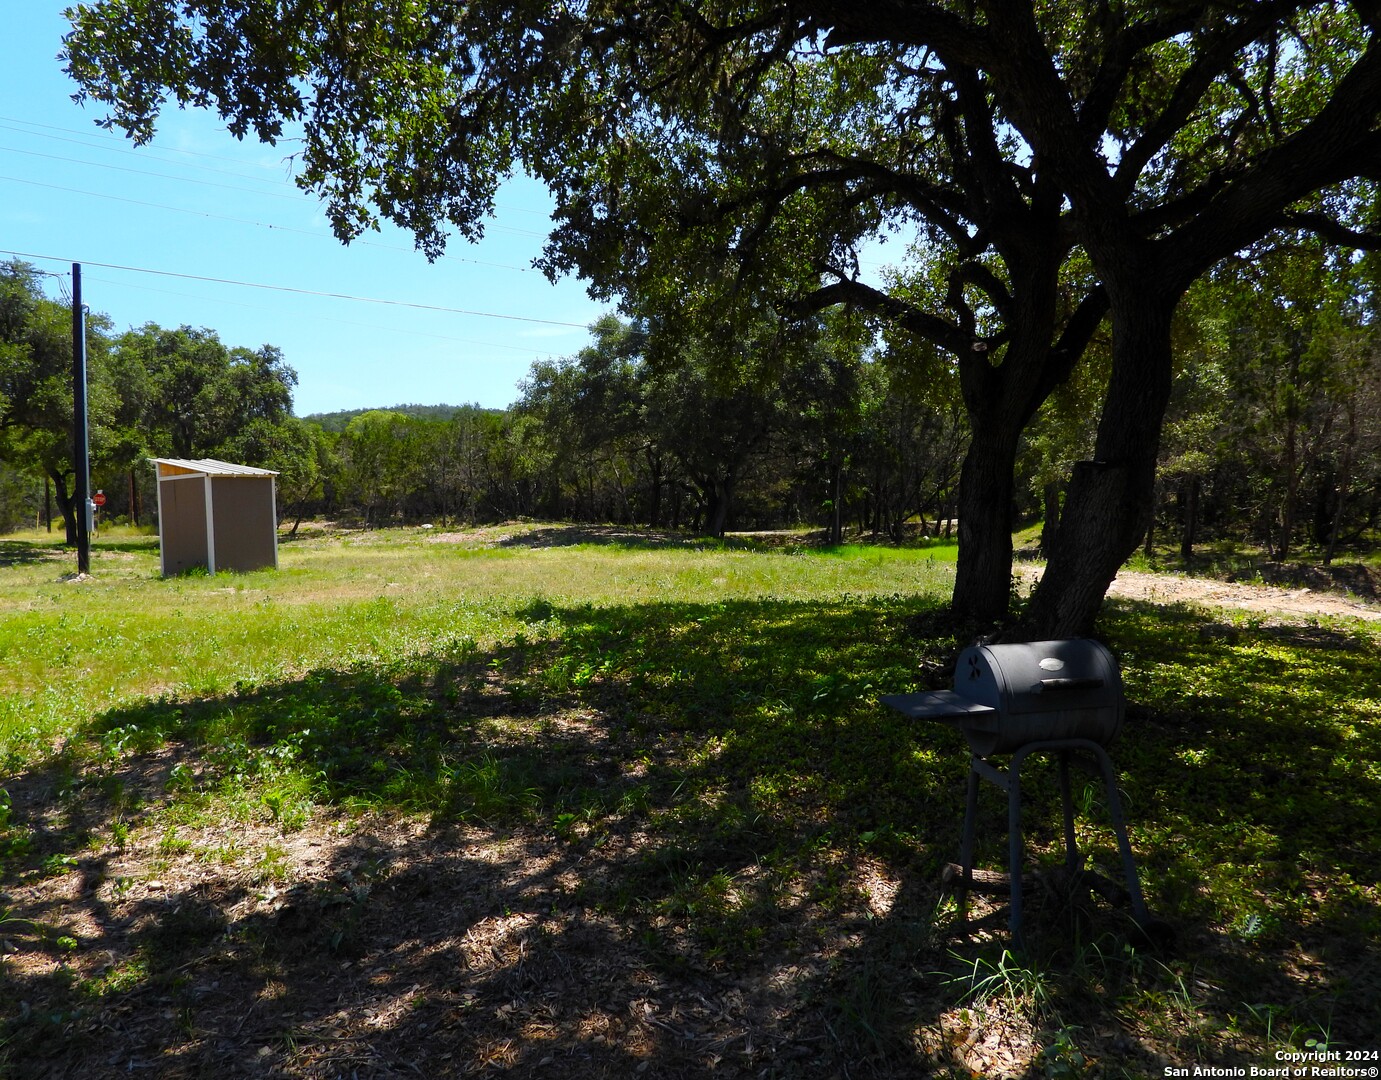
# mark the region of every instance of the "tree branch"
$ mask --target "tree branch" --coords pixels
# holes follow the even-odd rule
[[[841,303],[847,303],[882,316],[924,339],[957,355],[962,355],[975,347],[974,341],[951,323],[859,281],[841,280],[822,287],[802,297],[792,305],[793,312],[800,315],[813,314]]]
[[[1279,2],[1259,3],[1241,21],[1219,29],[1178,81],[1167,105],[1136,141],[1123,154],[1114,175],[1123,192],[1132,192],[1142,171],[1184,125],[1206,91],[1239,51],[1301,6],[1298,2]]]
[[[867,4],[835,0],[796,0],[795,9],[807,14],[815,25],[828,28],[826,48],[837,48],[849,45],[876,44],[932,49],[947,64],[964,64],[982,68],[993,55],[994,43],[988,33],[939,4],[909,0],[871,0]]]
[[[1289,206],[1313,191],[1381,167],[1381,133],[1374,129],[1381,100],[1381,44],[1374,35],[1363,54],[1340,81],[1327,103],[1305,127],[1261,154],[1220,189],[1187,224],[1163,238],[1167,253],[1166,269],[1178,281],[1188,283],[1212,263],[1254,241],[1281,223],[1281,206]]]
[[[1280,215],[1279,227],[1308,231],[1335,245],[1369,251],[1381,250],[1381,233],[1355,230],[1327,215],[1316,211],[1286,212]]]

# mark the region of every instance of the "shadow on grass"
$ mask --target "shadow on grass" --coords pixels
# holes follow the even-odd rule
[[[112,551],[130,553],[158,553],[160,542],[157,533],[144,536],[126,537],[112,539],[96,538],[93,543],[93,551]]]
[[[983,1039],[954,1019],[962,988],[998,963],[1002,944],[952,937],[936,873],[956,853],[965,761],[959,737],[941,726],[913,729],[876,704],[877,694],[912,687],[919,660],[949,664],[957,642],[913,631],[935,623],[923,602],[896,599],[869,606],[769,601],[573,609],[533,603],[529,631],[492,650],[464,641],[406,664],[329,671],[204,702],[155,701],[99,717],[88,750],[13,781],[8,900],[21,959],[5,961],[6,999],[29,1003],[5,1030],[16,1075],[113,1075],[144,1066],[172,1076],[215,1068],[220,1075],[455,1074],[490,1067],[551,1076],[905,1076],[972,1068]],[[1135,705],[1116,757],[1152,907],[1180,927],[1187,959],[1163,963],[1123,951],[1118,918],[1097,910],[1075,925],[1036,922],[1030,970],[977,1013],[1027,1047],[1016,1068],[1038,1076],[1096,1055],[1110,1075],[1149,1075],[1166,1062],[1259,1062],[1250,1014],[1361,1045],[1378,1027],[1375,947],[1377,851],[1363,836],[1378,799],[1376,727],[1360,725],[1381,695],[1377,650],[1219,626],[1191,613],[1121,605],[1106,620]],[[987,865],[1000,865],[1005,838],[997,799],[985,797],[979,840]],[[1028,813],[1035,851],[1055,844],[1054,816]],[[1033,770],[1028,791],[1038,804],[1052,800],[1050,778]],[[1101,858],[1112,848],[1095,832],[1088,845]]]
[[[768,546],[753,538],[732,536],[717,538],[688,531],[652,529],[638,526],[558,525],[539,527],[508,535],[499,540],[497,546],[512,548],[541,548],[583,546],[607,546],[620,548],[664,550],[673,549],[706,550],[765,550]]]
[[[0,540],[0,569],[55,561],[65,557],[70,557],[70,551],[61,547],[59,541],[40,542],[8,540]]]

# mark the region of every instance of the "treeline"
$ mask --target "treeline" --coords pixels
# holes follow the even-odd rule
[[[605,317],[592,328],[592,343],[572,357],[534,365],[513,408],[501,411],[467,407],[420,416],[410,407],[345,416],[324,438],[320,490],[292,510],[369,524],[496,520],[518,516],[687,528],[705,533],[802,525],[890,538],[951,530],[967,430],[956,377],[944,365],[842,318],[787,336],[764,322],[755,331],[719,341],[680,329],[671,344],[654,328]],[[1381,362],[1374,322],[1360,290],[1297,252],[1292,269],[1244,287],[1236,266],[1193,293],[1180,315],[1176,386],[1162,451],[1157,515],[1147,541],[1173,539],[1187,557],[1197,544],[1221,538],[1262,546],[1278,560],[1307,544],[1329,559],[1337,549],[1370,546],[1381,523]],[[1031,425],[1023,447],[1013,524],[1045,520],[1044,546],[1056,543],[1063,490],[1074,462],[1088,457],[1103,376],[1096,362],[1055,394]]]
[[[223,458],[281,470],[289,492],[316,482],[316,430],[291,416],[292,390],[298,379],[277,348],[267,344],[257,349],[226,346],[211,329],[167,329],[151,324],[114,335],[108,317],[93,313],[86,323],[89,431],[92,487],[106,492],[106,513],[137,522],[151,520],[156,506],[148,457]],[[44,295],[42,273],[16,259],[0,265],[0,527],[8,529],[56,517],[75,544],[71,308]]]
[[[1262,547],[1273,560],[1283,561],[1305,544],[1329,561],[1340,548],[1373,548],[1381,521],[1381,334],[1378,330],[1378,268],[1375,257],[1330,253],[1318,239],[1306,239],[1287,246],[1246,250],[1219,268],[1188,295],[1181,309],[1175,383],[1159,460],[1156,528],[1176,539],[1186,560],[1196,543],[1224,536]]]
[[[93,486],[106,489],[106,519],[149,521],[154,507],[148,456],[217,457],[279,470],[280,513],[290,525],[317,516],[364,525],[475,522],[531,517],[681,528],[717,535],[729,530],[811,525],[839,540],[849,531],[890,538],[952,531],[968,425],[954,367],[845,313],[790,327],[761,316],[726,327],[665,327],[604,317],[591,328],[591,343],[572,357],[534,364],[510,409],[413,405],[295,419],[290,412],[295,375],[275,348],[227,348],[212,331],[146,326],[114,337],[99,316],[89,325]],[[1280,560],[1305,544],[1324,554],[1371,544],[1381,523],[1381,361],[1363,265],[1329,265],[1320,248],[1227,265],[1188,297],[1179,314],[1176,385],[1162,446],[1157,514],[1147,541],[1173,539],[1188,558],[1196,545],[1221,537],[1259,545]],[[68,309],[42,297],[33,269],[12,262],[0,269],[0,520],[6,528],[43,519],[45,492],[61,519],[71,511]],[[1057,543],[1062,497],[1073,463],[1088,457],[1103,376],[1097,348],[1092,361],[1054,395],[1027,429],[1012,524],[1044,520],[1043,547]]]
[[[810,335],[779,336],[764,322],[758,338],[738,341],[727,349],[692,340],[675,358],[653,359],[648,330],[609,316],[592,326],[593,343],[573,357],[534,365],[515,405],[504,412],[465,406],[447,420],[417,414],[409,407],[334,418],[341,430],[326,433],[329,461],[318,496],[289,511],[355,517],[365,524],[536,517],[684,528],[721,536],[723,531],[815,523],[899,537],[908,522],[950,520],[965,432],[958,402],[840,339],[823,325]]]

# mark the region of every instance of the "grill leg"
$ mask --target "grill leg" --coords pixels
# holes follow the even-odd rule
[[[1023,839],[1022,835],[1020,771],[1031,746],[1023,746],[1014,753],[1007,777],[1009,837],[1010,908],[1009,919],[1013,945],[1017,950],[1023,947],[1021,928],[1023,911],[1022,867],[1023,857]]]
[[[1070,751],[1059,751],[1059,779],[1064,816],[1064,824],[1066,851],[1066,867],[1071,875],[1080,870],[1083,863],[1078,851],[1074,825],[1074,816],[1070,776]]]
[[[961,840],[960,862],[963,872],[963,879],[965,886],[971,885],[972,879],[973,859],[979,783],[979,772],[971,765],[967,780],[965,820]]]
[[[1134,917],[1139,925],[1146,926],[1150,919],[1140,887],[1133,854],[1131,850],[1117,787],[1116,778],[1110,759],[1104,750],[1095,744],[1092,748],[1098,761],[1105,784],[1109,813],[1117,839],[1127,888],[1130,898]]]
[[[966,921],[968,893],[972,883],[973,860],[979,784],[979,774],[971,757],[971,766],[967,780],[965,819],[961,836],[960,864],[962,872],[959,888],[959,912],[961,920]]]
[[[971,758],[966,798],[966,811],[961,844],[961,913],[973,880],[973,854],[979,780],[986,779],[1006,791],[1008,796],[1010,905],[1009,916],[1013,949],[1022,949],[1023,890],[1022,885],[1023,842],[1021,820],[1020,770],[1027,756],[1033,752],[1058,752],[1066,847],[1066,864],[1074,873],[1082,869],[1083,859],[1078,850],[1074,827],[1072,793],[1069,776],[1070,755],[1079,750],[1088,750],[1097,761],[1106,790],[1109,815],[1118,843],[1127,889],[1135,920],[1152,940],[1170,936],[1169,929],[1148,915],[1127,833],[1112,763],[1105,750],[1090,740],[1074,739],[1027,743],[1013,753],[1009,768],[1005,774],[975,754]]]

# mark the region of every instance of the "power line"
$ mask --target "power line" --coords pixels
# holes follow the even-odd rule
[[[79,262],[83,265],[131,272],[287,293],[423,310],[536,324],[587,329],[585,324],[455,308],[382,298],[365,297],[340,293],[174,272],[87,260],[71,259],[10,250],[0,248],[0,254],[65,263]]]
[[[322,240],[335,242],[335,238],[310,230],[171,205],[89,191],[16,177],[0,175],[0,181],[8,181],[68,193],[192,215],[206,218],[256,226],[274,231],[298,234]],[[527,273],[540,272],[533,268],[473,259],[446,254],[443,259],[482,266],[507,269]],[[352,244],[388,250],[412,253],[415,249],[356,238]]]
[[[548,358],[562,354],[535,351],[525,347],[462,338],[406,328],[384,326],[311,314],[303,316],[329,325],[350,326],[386,331],[391,334],[401,334],[448,342],[527,353],[535,358]],[[123,288],[155,293],[206,302],[207,297],[87,275],[86,280]],[[231,301],[219,300],[213,302],[256,310],[266,310],[260,305]],[[65,279],[68,274],[49,274],[54,278]]]
[[[250,193],[262,197],[269,197],[301,201],[304,195],[300,192],[293,193],[265,191],[246,187],[187,177],[180,177],[165,173],[35,151],[0,145],[0,151],[74,164],[83,165],[173,181],[179,183],[195,184],[207,187]]]
[[[124,138],[101,131],[88,131],[0,115],[0,121],[40,128],[50,131],[59,131],[108,142],[128,142]],[[228,156],[161,145],[158,149],[166,152],[200,157],[243,165],[258,169],[274,169],[278,166],[254,162]],[[178,162],[158,157],[153,150],[146,148],[131,150],[120,147],[88,146],[92,149],[105,150],[136,156],[148,155],[151,159],[177,166]],[[506,204],[495,204],[496,209],[550,218],[549,211],[515,206]],[[232,170],[222,170],[186,163],[189,167],[204,168],[258,182],[284,182],[280,176],[271,180],[238,173]],[[38,135],[48,138],[57,138],[14,128],[7,128],[20,134]],[[76,140],[61,140],[71,141],[78,145],[85,145]],[[525,231],[512,229],[517,232]]]
[[[92,139],[108,142],[128,143],[128,138],[103,131],[93,131],[85,129],[77,129],[14,117],[0,115],[0,121],[20,124],[52,131],[58,131],[86,136]],[[231,156],[191,150],[179,147],[165,146],[158,149],[171,153],[212,159],[241,164],[248,164],[256,168],[273,168],[275,167],[253,162],[246,162]],[[142,150],[128,152],[140,153]]]
[[[36,137],[69,144],[88,149],[140,158],[146,161],[161,162],[179,168],[195,169],[267,184],[283,184],[283,177],[254,176],[244,172],[191,162],[181,162],[162,157],[147,150],[132,150],[122,147],[94,145],[81,139],[29,130],[6,123],[0,122],[0,130],[31,137]],[[265,169],[270,166],[258,166]]]
[[[73,164],[83,165],[166,180],[176,183],[198,185],[205,187],[242,192],[258,196],[275,198],[301,202],[310,196],[298,189],[291,193],[267,191],[187,177],[180,177],[170,174],[51,154],[0,145],[1,151]],[[528,236],[545,237],[545,233],[489,222],[486,228]]]

